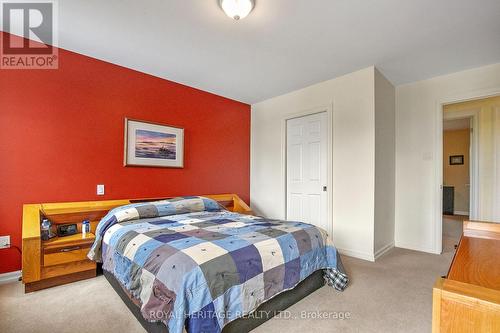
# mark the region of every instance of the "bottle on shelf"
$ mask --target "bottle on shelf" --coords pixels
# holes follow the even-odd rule
[[[41,226],[41,239],[45,241],[50,239],[56,236],[54,232],[52,232],[51,227],[51,222],[46,218],[45,217],[42,221]]]
[[[85,237],[89,232],[90,234],[90,221],[88,220],[84,220],[82,223],[82,237]]]

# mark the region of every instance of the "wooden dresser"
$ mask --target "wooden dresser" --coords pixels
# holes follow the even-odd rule
[[[86,255],[94,241],[96,227],[101,218],[110,210],[116,207],[132,203],[153,201],[167,198],[148,198],[146,199],[133,199],[98,201],[38,204],[28,204],[23,206],[22,251],[22,278],[25,285],[25,292],[30,292],[96,276],[96,263],[87,259]],[[41,241],[40,225],[43,218],[47,218],[55,225],[77,223],[79,234],[63,237],[57,237],[47,241]],[[216,194],[204,196],[212,198],[231,211],[247,214],[253,213],[246,203],[235,194]],[[83,220],[89,220],[91,225],[91,232],[84,237],[81,233],[81,225]]]
[[[473,222],[468,221],[464,223],[464,231],[447,276],[437,280],[433,289],[433,316],[432,329],[433,333],[442,332],[500,332],[500,223]]]

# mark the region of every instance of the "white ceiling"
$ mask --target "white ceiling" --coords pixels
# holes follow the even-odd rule
[[[372,65],[376,66],[396,85],[492,63],[500,62],[500,0],[257,0],[255,10],[244,20],[237,22],[226,17],[219,7],[217,0],[59,0],[59,46],[70,50],[248,103],[253,103]]]

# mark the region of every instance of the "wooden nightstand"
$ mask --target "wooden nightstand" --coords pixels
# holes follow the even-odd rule
[[[96,275],[96,263],[87,259],[87,254],[95,239],[94,234],[90,233],[84,236],[80,233],[74,235],[63,237],[57,237],[47,241],[42,241],[42,251],[43,255],[42,262],[43,272],[42,277],[45,279],[51,279],[56,285],[97,276]],[[52,286],[47,280],[44,284],[47,287]]]
[[[44,210],[44,205],[25,205],[23,215],[23,281],[25,285],[25,292],[30,292],[97,276],[96,275],[96,263],[87,258],[87,254],[95,239],[94,233],[88,233],[84,236],[81,232],[81,223],[86,217],[81,212],[70,214],[51,214],[50,210]],[[80,232],[73,235],[62,237],[56,237],[46,241],[41,241],[40,228],[40,220],[47,217],[55,224],[76,223]],[[95,223],[91,223],[91,231],[95,231]]]

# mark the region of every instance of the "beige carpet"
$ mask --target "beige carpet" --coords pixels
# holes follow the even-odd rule
[[[443,215],[443,224],[442,228],[443,234],[443,252],[447,252],[454,251],[454,246],[458,244],[463,231],[463,221],[468,220],[468,216],[452,215],[454,216]]]
[[[292,306],[283,318],[275,318],[258,327],[254,332],[431,332],[432,286],[437,277],[446,273],[452,257],[453,252],[447,252],[442,255],[435,255],[400,249],[394,249],[374,263],[343,256],[343,261],[352,279],[351,285],[342,293],[336,292],[333,288],[324,287]],[[145,332],[102,275],[101,276],[96,278],[23,295],[22,285],[18,283],[0,285],[0,332],[69,332],[73,333],[88,332]],[[340,315],[349,313],[350,319],[335,319]],[[300,317],[307,314],[313,317],[308,319],[289,319],[295,317]],[[317,319],[318,313],[329,318]]]

